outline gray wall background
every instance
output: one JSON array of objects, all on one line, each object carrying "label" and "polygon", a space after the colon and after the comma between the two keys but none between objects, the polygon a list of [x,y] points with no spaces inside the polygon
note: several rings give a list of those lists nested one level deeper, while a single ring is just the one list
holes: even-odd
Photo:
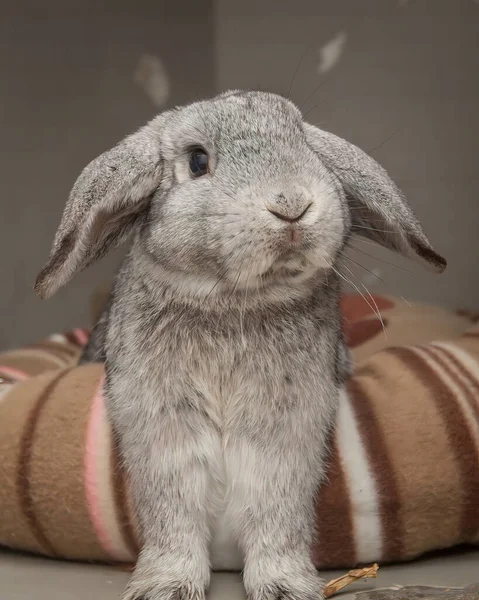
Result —
[{"label": "gray wall background", "polygon": [[164,0],[80,0],[46,0],[3,0],[0,4],[0,223],[1,281],[0,304],[0,348],[36,339],[45,334],[88,323],[90,295],[95,285],[112,275],[122,252],[117,252],[78,277],[48,302],[41,302],[32,291],[36,274],[45,260],[67,196],[79,172],[90,160],[151,118],[158,111],[132,79],[140,56],[146,52],[160,56],[167,67],[172,91],[170,103],[180,103],[211,94],[214,87],[214,41],[212,1],[204,0],[200,9],[194,0],[176,3]]},{"label": "gray wall background", "polygon": [[[149,52],[160,56],[167,67],[172,91],[169,103],[180,103],[230,87],[262,88],[287,94],[301,56],[310,46],[299,67],[290,97],[300,105],[315,90],[303,107],[308,119],[371,151],[406,192],[435,245],[449,258],[449,272],[441,277],[430,275],[400,258],[359,243],[353,258],[386,282],[351,264],[357,286],[454,307],[479,308],[478,243],[479,205],[477,201],[479,141],[479,3],[474,0],[356,0],[207,0],[199,4],[191,0],[174,3],[164,0],[107,0],[102,2],[61,0],[3,0],[0,4],[0,172],[1,315],[0,348],[20,344],[43,335],[88,322],[88,300],[95,285],[111,276],[123,252],[118,252],[81,275],[49,302],[40,302],[31,291],[35,275],[45,259],[69,189],[84,164],[151,117],[157,110],[133,81],[133,73],[141,53]],[[325,75],[317,74],[318,50],[342,31],[348,36],[338,63]]]}]

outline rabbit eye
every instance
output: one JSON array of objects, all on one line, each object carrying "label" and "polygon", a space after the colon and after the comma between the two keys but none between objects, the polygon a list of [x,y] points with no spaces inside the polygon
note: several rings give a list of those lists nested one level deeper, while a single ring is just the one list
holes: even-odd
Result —
[{"label": "rabbit eye", "polygon": [[200,177],[208,173],[208,162],[209,160],[207,152],[202,147],[191,149],[189,156],[189,167],[191,173],[195,178]]}]

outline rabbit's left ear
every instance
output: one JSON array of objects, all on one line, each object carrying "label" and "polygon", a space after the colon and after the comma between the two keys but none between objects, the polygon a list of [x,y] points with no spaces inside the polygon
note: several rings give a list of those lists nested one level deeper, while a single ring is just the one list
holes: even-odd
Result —
[{"label": "rabbit's left ear", "polygon": [[151,196],[161,184],[163,165],[159,134],[163,126],[167,113],[163,113],[148,124],[91,162],[79,176],[71,192],[55,237],[49,259],[36,279],[35,290],[41,298],[48,298],[60,287],[70,280],[74,274],[84,269],[118,245],[130,235],[139,219],[146,211]]},{"label": "rabbit's left ear", "polygon": [[308,143],[320,159],[322,163],[336,175],[344,188],[350,209],[352,222],[352,231],[370,239],[388,248],[399,252],[430,267],[437,272],[442,272],[447,266],[446,260],[433,249],[418,220],[403,195],[382,167],[362,150],[343,139],[309,124],[305,123],[304,129]]}]

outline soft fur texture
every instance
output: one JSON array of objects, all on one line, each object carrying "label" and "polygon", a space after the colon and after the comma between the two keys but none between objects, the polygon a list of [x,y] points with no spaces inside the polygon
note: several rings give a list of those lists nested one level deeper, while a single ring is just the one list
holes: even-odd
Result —
[{"label": "soft fur texture", "polygon": [[[341,396],[326,474],[317,494],[312,555],[316,568],[352,568],[362,563],[408,560],[426,552],[463,543],[479,543],[479,328],[468,319],[440,308],[382,296],[374,296],[387,332],[384,336],[379,319],[364,299],[355,295],[341,298],[345,335],[357,368]],[[104,368],[102,364],[75,366],[88,333],[81,329],[0,354],[0,545],[72,560],[135,563],[141,544],[141,533],[131,501],[131,491],[107,417],[103,392]],[[242,569],[242,557],[230,534],[234,524],[226,522],[225,535],[212,538],[210,550],[212,569]]]},{"label": "soft fur texture", "polygon": [[[281,598],[312,600],[321,597],[323,584],[311,561],[315,493],[323,477],[328,441],[349,363],[340,325],[337,264],[352,227],[371,233],[387,246],[416,256],[442,271],[446,262],[433,251],[412,212],[383,170],[360,150],[303,122],[300,112],[291,102],[274,94],[236,91],[165,113],[90,164],[75,184],[53,245],[51,258],[37,280],[36,289],[44,298],[134,230],[134,244],[117,278],[109,308],[102,319],[92,357],[105,356],[107,379],[106,398],[108,414],[130,477],[145,544],[124,600],[202,599],[209,584],[209,540],[229,522],[244,557],[244,583],[252,600]],[[200,145],[209,154],[209,172],[197,180],[188,170],[189,153]]]}]

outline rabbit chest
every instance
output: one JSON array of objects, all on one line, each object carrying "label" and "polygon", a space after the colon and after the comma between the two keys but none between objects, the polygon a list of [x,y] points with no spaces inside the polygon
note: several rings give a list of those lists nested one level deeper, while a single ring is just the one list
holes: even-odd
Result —
[{"label": "rabbit chest", "polygon": [[159,335],[159,351],[163,356],[159,363],[168,383],[159,390],[158,402],[176,402],[175,412],[189,411],[201,415],[201,425],[209,428],[211,445],[207,451],[210,474],[209,503],[212,528],[211,557],[216,568],[237,568],[241,566],[241,558],[233,538],[231,524],[242,505],[242,476],[250,467],[249,447],[263,447],[272,436],[284,440],[280,447],[288,448],[291,428],[298,427],[311,447],[311,438],[319,438],[328,425],[336,399],[332,377],[334,357],[334,335],[330,325],[309,315],[298,314],[286,320],[260,319],[254,315],[243,315],[237,322],[213,320],[182,328],[181,318],[166,335]]},{"label": "rabbit chest", "polygon": [[329,430],[338,398],[335,370],[340,338],[334,313],[328,319],[320,306],[303,305],[287,313],[266,311],[231,311],[215,318],[185,310],[175,312],[170,306],[155,319],[111,319],[108,335],[107,361],[109,414],[115,428],[119,433],[124,452],[139,466],[154,456],[168,457],[179,442],[183,449],[172,469],[184,473],[195,463],[204,465],[208,472],[208,511],[211,517],[212,537],[212,558],[216,568],[237,568],[240,563],[230,524],[243,509],[244,493],[250,486],[243,477],[266,479],[269,473],[252,473],[255,452],[273,451],[273,460],[287,460],[292,443],[308,465],[314,460],[325,433]]},{"label": "rabbit chest", "polygon": [[156,333],[155,353],[157,357],[159,381],[159,402],[173,403],[179,407],[183,403],[192,410],[200,411],[225,435],[233,429],[245,427],[245,422],[257,423],[259,428],[263,428],[270,412],[286,412],[319,402],[321,391],[334,369],[334,335],[327,324],[313,315],[300,313],[282,319],[253,314],[228,315],[222,319],[206,319],[195,324],[180,318],[171,327],[163,328]]}]

